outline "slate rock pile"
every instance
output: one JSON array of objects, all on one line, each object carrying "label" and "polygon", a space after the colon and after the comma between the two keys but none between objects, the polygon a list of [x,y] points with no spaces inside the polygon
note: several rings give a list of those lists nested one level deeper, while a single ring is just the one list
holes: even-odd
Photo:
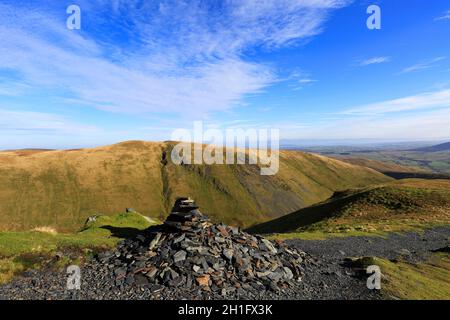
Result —
[{"label": "slate rock pile", "polygon": [[149,228],[146,232],[133,239],[128,239],[119,244],[116,250],[98,255],[99,262],[106,266],[113,273],[116,286],[137,286],[149,288],[154,292],[168,288],[188,290],[195,289],[225,296],[241,291],[277,291],[286,289],[301,281],[304,271],[302,266],[307,254],[303,252],[287,247],[281,243],[275,243],[261,237],[248,234],[235,227],[211,223],[207,217],[201,213],[194,201],[188,198],[178,198],[171,213],[163,225]]}]

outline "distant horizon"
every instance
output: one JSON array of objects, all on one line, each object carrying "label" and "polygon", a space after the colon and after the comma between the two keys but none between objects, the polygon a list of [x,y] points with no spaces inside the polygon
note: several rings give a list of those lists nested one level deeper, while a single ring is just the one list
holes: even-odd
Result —
[{"label": "distant horizon", "polygon": [[[317,139],[304,140],[300,139],[284,140],[280,140],[280,150],[317,148],[338,147],[356,148],[361,147],[371,148],[394,147],[416,146],[419,147],[436,145],[446,143],[450,143],[450,138],[446,139],[428,140],[392,140],[370,139],[331,140]],[[46,148],[35,146],[12,148],[0,148],[0,152],[14,151],[19,150],[47,150],[49,151],[83,149],[95,148],[112,145],[133,141],[138,141],[160,143],[171,141],[170,139],[162,140],[155,140],[134,139],[130,140],[121,140],[109,143],[96,145],[97,144]]]}]

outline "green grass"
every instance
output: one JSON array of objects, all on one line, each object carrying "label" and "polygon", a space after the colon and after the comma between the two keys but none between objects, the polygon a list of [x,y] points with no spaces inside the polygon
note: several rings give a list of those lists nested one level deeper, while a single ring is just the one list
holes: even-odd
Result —
[{"label": "green grass", "polygon": [[450,254],[447,252],[434,253],[427,262],[412,263],[401,261],[392,261],[375,257],[366,257],[354,260],[353,264],[358,267],[367,267],[367,265],[379,265],[382,274],[381,287],[382,294],[387,298],[393,299],[416,300],[450,300]]},{"label": "green grass", "polygon": [[400,183],[396,181],[385,185],[359,190],[351,190],[337,193],[329,200],[268,222],[254,226],[247,230],[253,233],[293,233],[298,235],[307,233],[312,234],[337,234],[344,233],[348,235],[412,230],[439,225],[450,225],[450,181],[438,180],[432,181],[416,180],[405,180]]},{"label": "green grass", "polygon": [[379,261],[380,268],[386,281],[384,291],[386,295],[401,299],[418,300],[426,299],[429,300],[446,300],[450,299],[450,255],[447,253],[440,253],[432,256],[430,260],[425,263],[413,264],[402,262],[395,263],[387,260],[383,260]]},{"label": "green grass", "polygon": [[394,222],[389,225],[387,223],[380,225],[377,229],[371,226],[372,230],[364,229],[362,226],[360,231],[358,226],[348,226],[335,231],[328,231],[319,230],[296,232],[267,234],[266,237],[273,240],[286,240],[291,239],[314,240],[324,240],[329,238],[338,237],[367,236],[386,237],[391,233],[418,232],[423,232],[424,230],[436,227],[450,227],[450,223],[432,223],[428,224],[418,223],[412,223],[410,224]]},{"label": "green grass", "polygon": [[[0,232],[0,284],[9,280],[15,275],[32,268],[34,269],[49,265],[53,267],[60,267],[85,259],[94,252],[103,250],[114,247],[118,241],[124,238],[132,236],[138,232],[147,228],[153,224],[137,213],[122,213],[114,216],[99,216],[96,221],[88,224],[80,232],[69,234],[54,234],[37,231],[9,232]],[[64,254],[55,261],[56,252],[63,252]]]}]

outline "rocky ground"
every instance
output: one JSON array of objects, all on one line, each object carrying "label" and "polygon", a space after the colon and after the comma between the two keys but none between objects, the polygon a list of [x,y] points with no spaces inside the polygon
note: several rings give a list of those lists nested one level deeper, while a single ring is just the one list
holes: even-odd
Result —
[{"label": "rocky ground", "polygon": [[317,263],[310,268],[306,268],[303,280],[306,290],[311,290],[310,294],[303,293],[305,298],[320,299],[376,299],[383,298],[378,294],[368,290],[366,286],[366,278],[356,276],[353,270],[346,266],[345,261],[347,257],[373,256],[393,260],[399,259],[403,261],[416,262],[426,261],[434,251],[447,247],[450,240],[450,227],[437,227],[421,232],[393,233],[386,237],[353,237],[333,238],[325,240],[290,240],[285,243],[293,248],[300,248],[312,256]]},{"label": "rocky ground", "polygon": [[177,206],[164,225],[151,228],[137,237],[123,241],[115,250],[103,253],[81,268],[81,290],[66,290],[68,275],[62,271],[58,272],[47,270],[27,272],[10,283],[0,287],[0,298],[5,299],[253,299],[381,299],[379,292],[368,290],[366,286],[366,276],[344,264],[345,257],[374,256],[391,259],[401,258],[412,261],[423,261],[435,250],[447,246],[450,235],[450,228],[436,228],[420,233],[393,234],[386,238],[376,237],[354,237],[312,241],[302,240],[289,240],[284,243],[272,242],[258,236],[251,235],[229,226],[211,224],[191,203],[186,206]]}]

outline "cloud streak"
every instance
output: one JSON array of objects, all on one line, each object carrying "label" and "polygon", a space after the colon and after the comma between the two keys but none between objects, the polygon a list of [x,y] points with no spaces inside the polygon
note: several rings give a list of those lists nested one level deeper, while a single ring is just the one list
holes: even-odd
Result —
[{"label": "cloud streak", "polygon": [[359,62],[359,66],[366,66],[376,64],[386,63],[391,61],[391,58],[386,56],[380,56],[376,57],[373,57]]},{"label": "cloud streak", "polygon": [[341,114],[352,115],[364,115],[383,114],[408,111],[438,108],[450,108],[450,90],[442,90],[440,91],[424,93],[407,97],[385,101],[348,109],[342,112]]},{"label": "cloud streak", "polygon": [[434,66],[439,62],[446,59],[446,57],[438,57],[433,59],[432,59],[422,62],[415,64],[409,67],[403,69],[400,73],[401,74],[409,73],[418,71],[428,69]]},{"label": "cloud streak", "polygon": [[285,129],[289,124],[280,124],[281,136],[285,139],[355,139],[397,139],[416,140],[450,138],[450,90],[440,90],[442,91],[431,92],[355,107],[334,115],[334,118],[327,119],[323,114],[320,122],[303,122],[304,129]]},{"label": "cloud streak", "polygon": [[0,109],[0,132],[4,135],[13,133],[18,134],[34,134],[38,133],[65,134],[92,134],[98,131],[94,126],[85,125],[73,122],[64,117],[55,114],[38,112],[20,111],[4,109]]},{"label": "cloud streak", "polygon": [[433,20],[437,21],[446,20],[450,20],[450,10],[447,10],[443,15],[438,17]]}]

